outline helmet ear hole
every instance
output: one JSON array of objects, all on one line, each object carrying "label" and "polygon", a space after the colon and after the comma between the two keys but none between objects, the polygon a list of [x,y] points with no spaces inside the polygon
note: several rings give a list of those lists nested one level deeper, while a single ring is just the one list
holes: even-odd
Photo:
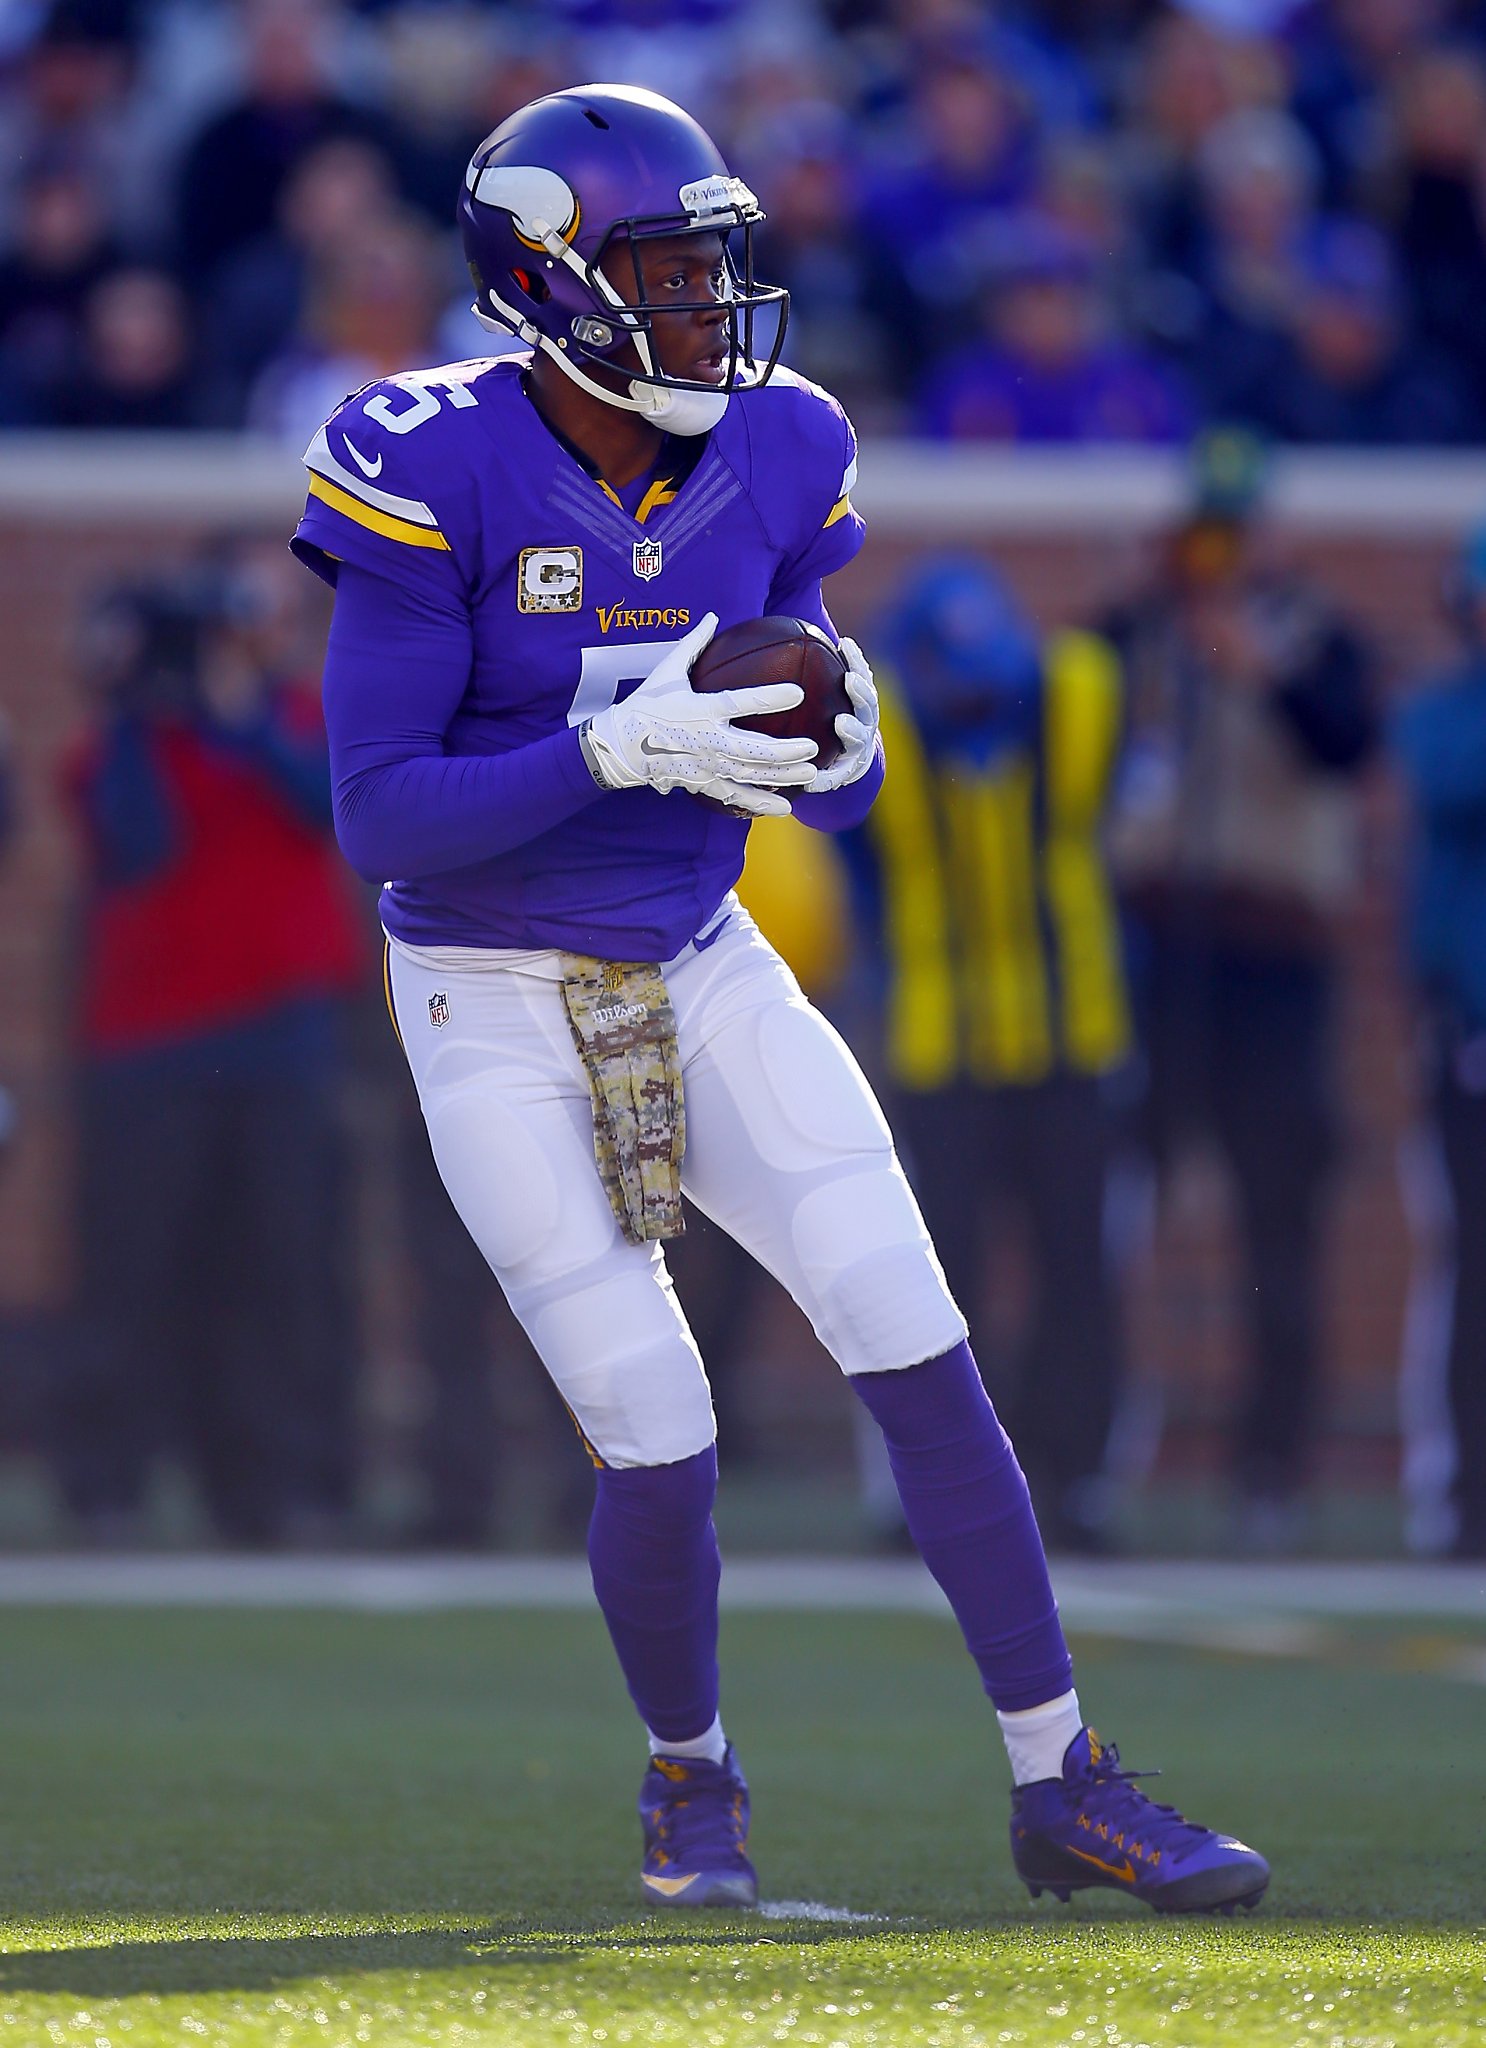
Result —
[{"label": "helmet ear hole", "polygon": [[522,269],[514,269],[511,275],[520,290],[535,303],[544,303],[550,298],[551,294],[545,280]]}]

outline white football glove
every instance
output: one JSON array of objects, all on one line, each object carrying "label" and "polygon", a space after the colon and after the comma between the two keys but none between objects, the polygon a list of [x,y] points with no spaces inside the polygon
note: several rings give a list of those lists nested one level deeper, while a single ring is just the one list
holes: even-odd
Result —
[{"label": "white football glove", "polygon": [[873,759],[879,724],[879,699],[872,673],[857,642],[844,636],[839,644],[848,664],[845,685],[856,714],[842,713],[833,721],[843,749],[834,764],[817,772],[809,787],[812,794],[829,792],[851,784],[866,773]]},{"label": "white football glove", "polygon": [[716,631],[717,614],[709,612],[691,632],[671,647],[636,690],[580,727],[580,739],[594,779],[607,789],[648,786],[663,794],[680,788],[755,815],[788,814],[791,806],[779,790],[810,785],[816,744],[808,739],[784,740],[742,730],[729,723],[734,718],[791,709],[804,699],[798,684],[782,683],[701,694],[692,689],[689,668]]}]

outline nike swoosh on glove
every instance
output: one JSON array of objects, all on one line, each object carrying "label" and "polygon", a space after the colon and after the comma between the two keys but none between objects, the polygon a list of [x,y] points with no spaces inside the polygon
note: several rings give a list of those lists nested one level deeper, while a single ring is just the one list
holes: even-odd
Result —
[{"label": "nike swoosh on glove", "polygon": [[809,786],[810,794],[825,793],[850,785],[866,773],[873,760],[879,726],[879,699],[872,673],[857,642],[844,636],[839,644],[847,662],[845,686],[855,712],[839,714],[833,723],[843,750],[833,764],[817,772]]},{"label": "nike swoosh on glove", "polygon": [[580,727],[580,742],[594,780],[607,790],[646,786],[664,794],[680,788],[756,815],[788,814],[790,806],[781,789],[810,787],[816,744],[808,739],[785,740],[738,729],[730,720],[794,708],[804,697],[798,684],[780,683],[701,694],[691,688],[690,667],[715,632],[718,616],[710,611],[684,638],[673,644],[636,690]]}]

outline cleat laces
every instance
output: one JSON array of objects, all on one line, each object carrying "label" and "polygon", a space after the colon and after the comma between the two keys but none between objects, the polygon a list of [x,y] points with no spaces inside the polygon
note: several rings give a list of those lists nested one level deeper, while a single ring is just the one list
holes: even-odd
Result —
[{"label": "cleat laces", "polygon": [[694,1795],[671,1799],[649,1809],[654,1841],[663,1850],[668,1861],[674,1862],[684,1869],[722,1853],[743,1857],[747,1845],[741,1798],[735,1788],[730,1787],[720,1796]]},{"label": "cleat laces", "polygon": [[1190,1822],[1173,1806],[1157,1802],[1137,1787],[1136,1780],[1160,1777],[1160,1770],[1132,1770],[1122,1767],[1117,1747],[1112,1743],[1103,1746],[1097,1761],[1091,1761],[1090,1774],[1101,1797],[1099,1803],[1110,1825],[1126,1838],[1132,1853],[1138,1848],[1146,1852],[1145,1860],[1170,1855],[1175,1862],[1213,1836],[1211,1830]]}]

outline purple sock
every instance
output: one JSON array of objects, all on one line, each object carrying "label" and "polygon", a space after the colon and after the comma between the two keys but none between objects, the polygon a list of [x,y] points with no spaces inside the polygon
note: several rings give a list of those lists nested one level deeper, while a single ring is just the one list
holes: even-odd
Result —
[{"label": "purple sock", "polygon": [[925,1563],[947,1597],[992,1701],[1003,1713],[1024,1710],[1059,1697],[1072,1687],[1072,1671],[1026,1482],[984,1388],[969,1345],[963,1343],[939,1357],[902,1370],[855,1375],[849,1382],[881,1427],[908,1528]]},{"label": "purple sock", "polygon": [[718,1476],[715,1446],[690,1458],[665,1466],[599,1470],[588,1547],[594,1587],[632,1698],[648,1730],[664,1740],[688,1741],[708,1731],[718,1713],[719,1687],[717,1657],[720,1557],[711,1514]]}]

